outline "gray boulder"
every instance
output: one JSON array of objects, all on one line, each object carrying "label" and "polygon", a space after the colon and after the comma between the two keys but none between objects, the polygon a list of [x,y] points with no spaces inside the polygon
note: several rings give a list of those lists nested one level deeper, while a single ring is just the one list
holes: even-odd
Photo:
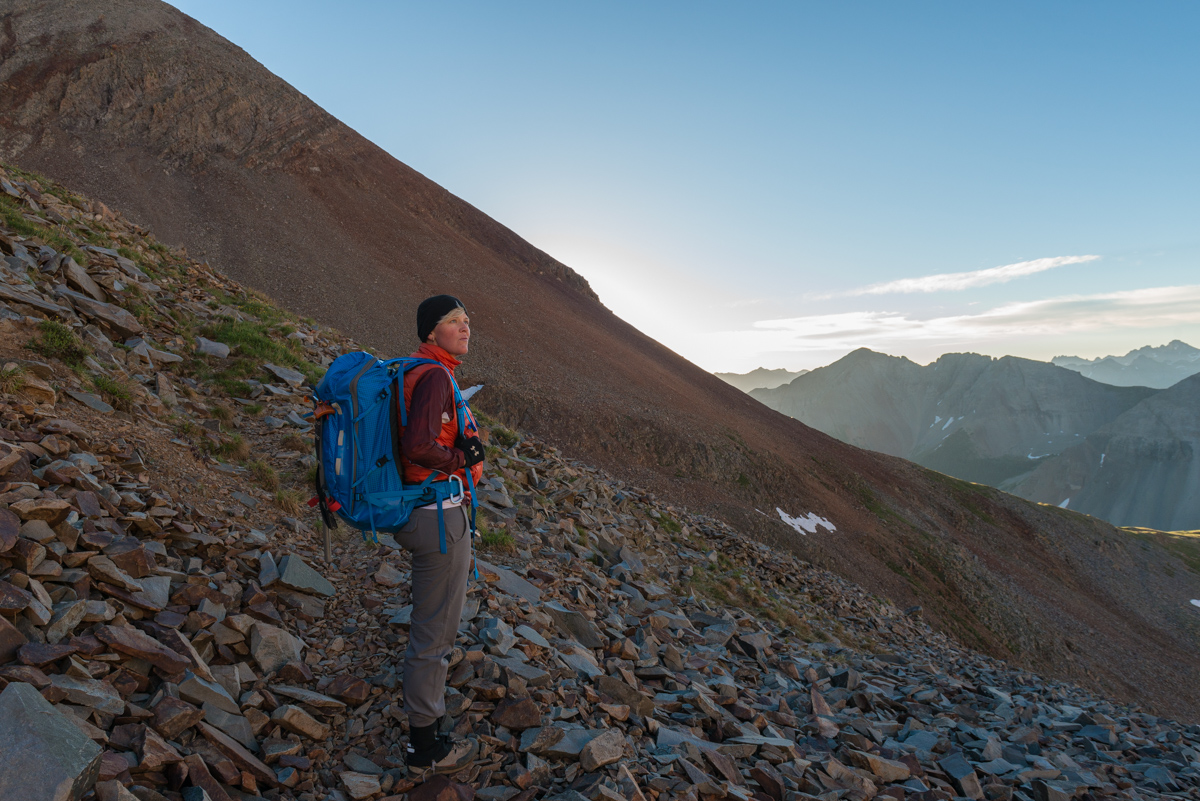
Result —
[{"label": "gray boulder", "polygon": [[92,788],[99,772],[103,749],[83,734],[79,727],[52,705],[31,685],[12,681],[0,695],[0,743],[4,743],[4,759],[0,761],[0,798],[27,801],[75,801]]}]

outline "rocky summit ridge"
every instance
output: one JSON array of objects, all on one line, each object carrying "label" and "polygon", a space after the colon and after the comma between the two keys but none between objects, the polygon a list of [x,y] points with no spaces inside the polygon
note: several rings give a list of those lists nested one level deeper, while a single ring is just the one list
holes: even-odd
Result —
[{"label": "rocky summit ridge", "polygon": [[353,341],[291,314],[150,236],[107,208],[25,174],[0,168],[0,276],[0,797],[7,799],[400,799],[419,801],[662,801],[856,799],[1200,798],[1200,729],[1034,674],[969,649],[929,627],[917,608],[904,609],[820,568],[570,458],[537,438],[487,422],[489,465],[480,581],[472,583],[451,665],[447,727],[481,742],[478,758],[453,775],[419,783],[403,769],[402,657],[408,623],[407,556],[385,535],[377,545],[340,530],[327,559],[301,495],[310,461],[304,386]]}]

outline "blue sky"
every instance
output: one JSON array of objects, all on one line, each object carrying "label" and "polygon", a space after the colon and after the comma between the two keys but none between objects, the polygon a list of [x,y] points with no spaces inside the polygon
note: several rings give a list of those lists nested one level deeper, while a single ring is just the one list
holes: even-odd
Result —
[{"label": "blue sky", "polygon": [[1192,3],[665,3],[459,2],[455,3],[180,0],[173,4],[236,43],[316,102],[400,159],[582,273],[614,312],[706,369],[815,368],[861,345],[924,362],[960,350],[1045,359],[1066,353],[1092,357],[1180,338],[1200,347],[1200,33],[1200,7]]}]

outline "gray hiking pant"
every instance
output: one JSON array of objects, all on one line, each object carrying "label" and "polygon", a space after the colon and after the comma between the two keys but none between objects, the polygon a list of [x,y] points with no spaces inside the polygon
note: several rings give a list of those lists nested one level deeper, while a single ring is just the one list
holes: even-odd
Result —
[{"label": "gray hiking pant", "polygon": [[448,668],[447,658],[455,642],[466,595],[467,580],[471,564],[471,549],[467,511],[465,507],[443,509],[447,554],[440,553],[437,509],[416,509],[406,526],[395,537],[396,541],[412,555],[411,597],[413,609],[403,671],[403,688],[405,707],[411,726],[426,726],[437,722],[445,713],[444,691]]}]

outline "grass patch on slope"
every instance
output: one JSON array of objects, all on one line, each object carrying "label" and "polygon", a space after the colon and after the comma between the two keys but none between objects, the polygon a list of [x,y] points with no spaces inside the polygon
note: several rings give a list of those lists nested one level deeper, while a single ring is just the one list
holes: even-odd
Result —
[{"label": "grass patch on slope", "polygon": [[73,368],[78,368],[91,352],[70,327],[56,321],[44,320],[38,326],[39,336],[26,345],[29,349],[47,358],[54,358]]},{"label": "grass patch on slope", "polygon": [[200,334],[208,339],[226,344],[234,351],[230,358],[222,363],[206,362],[199,372],[233,396],[244,397],[250,393],[246,379],[264,380],[263,365],[270,363],[294,369],[303,374],[309,382],[315,385],[324,374],[324,370],[306,360],[302,348],[293,341],[284,339],[285,334],[267,323],[224,318],[218,322],[205,326]]},{"label": "grass patch on slope", "polygon": [[22,236],[36,238],[61,253],[67,254],[83,265],[86,261],[85,256],[71,239],[59,233],[48,225],[41,225],[24,218],[21,204],[14,198],[4,193],[0,193],[0,218],[8,229]]},{"label": "grass patch on slope", "polygon": [[1187,568],[1193,572],[1200,574],[1200,530],[1167,532],[1144,528],[1134,527],[1126,527],[1120,529],[1141,540],[1155,542],[1182,561]]}]

